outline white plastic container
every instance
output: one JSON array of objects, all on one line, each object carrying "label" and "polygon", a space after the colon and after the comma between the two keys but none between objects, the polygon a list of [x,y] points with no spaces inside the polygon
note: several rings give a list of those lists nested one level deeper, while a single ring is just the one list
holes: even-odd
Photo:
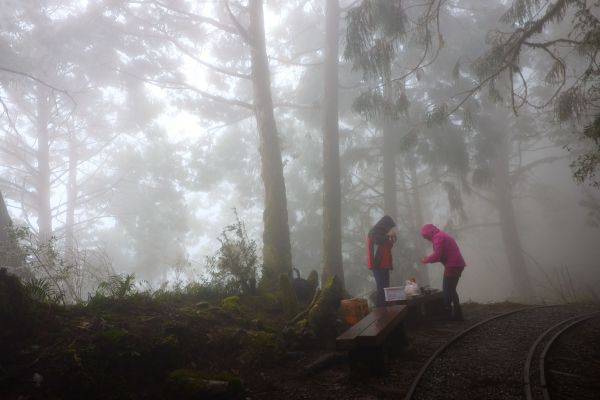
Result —
[{"label": "white plastic container", "polygon": [[389,288],[384,288],[385,300],[386,301],[391,301],[406,300],[406,294],[404,288],[405,287],[387,287]]}]

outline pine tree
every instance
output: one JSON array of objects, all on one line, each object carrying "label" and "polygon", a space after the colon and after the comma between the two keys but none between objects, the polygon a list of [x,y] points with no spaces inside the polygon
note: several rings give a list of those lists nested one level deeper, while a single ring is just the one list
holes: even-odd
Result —
[{"label": "pine tree", "polygon": [[[501,97],[497,86],[508,81],[510,101],[515,115],[522,107],[529,106],[539,109],[553,107],[557,122],[575,121],[580,124],[579,137],[591,145],[572,164],[575,179],[580,182],[586,181],[595,186],[600,185],[595,175],[600,167],[600,104],[598,95],[600,71],[597,66],[600,43],[600,3],[583,0],[513,0],[511,7],[501,16],[501,22],[508,24],[514,29],[508,32],[498,30],[489,32],[490,48],[473,65],[478,78],[477,89],[486,87],[494,98]],[[545,84],[553,88],[549,95],[533,96],[529,81],[524,70],[532,67],[530,60],[545,57]]]}]

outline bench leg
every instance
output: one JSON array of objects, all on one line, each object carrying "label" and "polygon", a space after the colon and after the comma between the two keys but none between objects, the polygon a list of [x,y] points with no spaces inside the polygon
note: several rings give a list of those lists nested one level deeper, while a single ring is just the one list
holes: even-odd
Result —
[{"label": "bench leg", "polygon": [[390,359],[402,353],[408,343],[408,339],[405,332],[404,326],[401,322],[388,337],[382,345],[377,347],[359,347],[349,351],[349,360],[351,373],[357,377],[370,376],[380,376],[386,373],[388,364]]},{"label": "bench leg", "polygon": [[400,323],[394,330],[386,342],[389,347],[389,354],[393,357],[400,355],[408,345],[408,338],[403,323]]},{"label": "bench leg", "polygon": [[437,299],[434,301],[428,302],[426,305],[426,312],[428,316],[430,316],[443,315],[445,310],[444,306],[444,302],[443,298],[439,298],[441,299]]},{"label": "bench leg", "polygon": [[377,347],[365,347],[353,349],[349,353],[349,359],[351,372],[355,377],[375,376],[379,376],[384,374],[388,360],[384,346]]}]

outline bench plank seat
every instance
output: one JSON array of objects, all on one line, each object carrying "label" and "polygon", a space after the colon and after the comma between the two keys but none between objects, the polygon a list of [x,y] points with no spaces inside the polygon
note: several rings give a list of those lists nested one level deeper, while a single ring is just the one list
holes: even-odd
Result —
[{"label": "bench plank seat", "polygon": [[373,309],[369,314],[342,334],[336,338],[336,348],[348,351],[351,372],[357,376],[372,375],[383,375],[386,371],[386,365],[389,358],[398,353],[406,342],[403,321],[407,315],[409,307],[405,305],[393,305]]},{"label": "bench plank seat", "polygon": [[395,305],[393,306],[375,308],[365,317],[342,334],[336,340],[336,347],[339,349],[351,349],[357,346],[379,346],[385,339],[400,323],[408,311],[406,306],[402,305]]},{"label": "bench plank seat", "polygon": [[366,316],[339,336],[337,337],[336,342],[336,347],[343,349],[348,349],[353,347],[355,338],[374,322],[381,318],[381,314],[380,309],[375,309]]},{"label": "bench plank seat", "polygon": [[393,306],[391,307],[381,307],[388,312],[386,312],[375,322],[370,325],[364,330],[360,334],[357,339],[360,346],[379,346],[400,323],[409,310],[404,306]]}]

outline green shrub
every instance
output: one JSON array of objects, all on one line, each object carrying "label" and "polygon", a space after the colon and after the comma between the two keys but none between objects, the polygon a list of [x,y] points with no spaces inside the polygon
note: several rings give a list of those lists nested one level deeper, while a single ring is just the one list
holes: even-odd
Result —
[{"label": "green shrub", "polygon": [[257,253],[257,247],[255,241],[249,238],[244,224],[239,218],[237,212],[235,212],[236,222],[225,227],[218,239],[220,243],[220,247],[215,255],[207,258],[207,267],[215,283],[222,286],[224,291],[231,294],[254,294],[256,291],[256,286],[259,260]]}]

